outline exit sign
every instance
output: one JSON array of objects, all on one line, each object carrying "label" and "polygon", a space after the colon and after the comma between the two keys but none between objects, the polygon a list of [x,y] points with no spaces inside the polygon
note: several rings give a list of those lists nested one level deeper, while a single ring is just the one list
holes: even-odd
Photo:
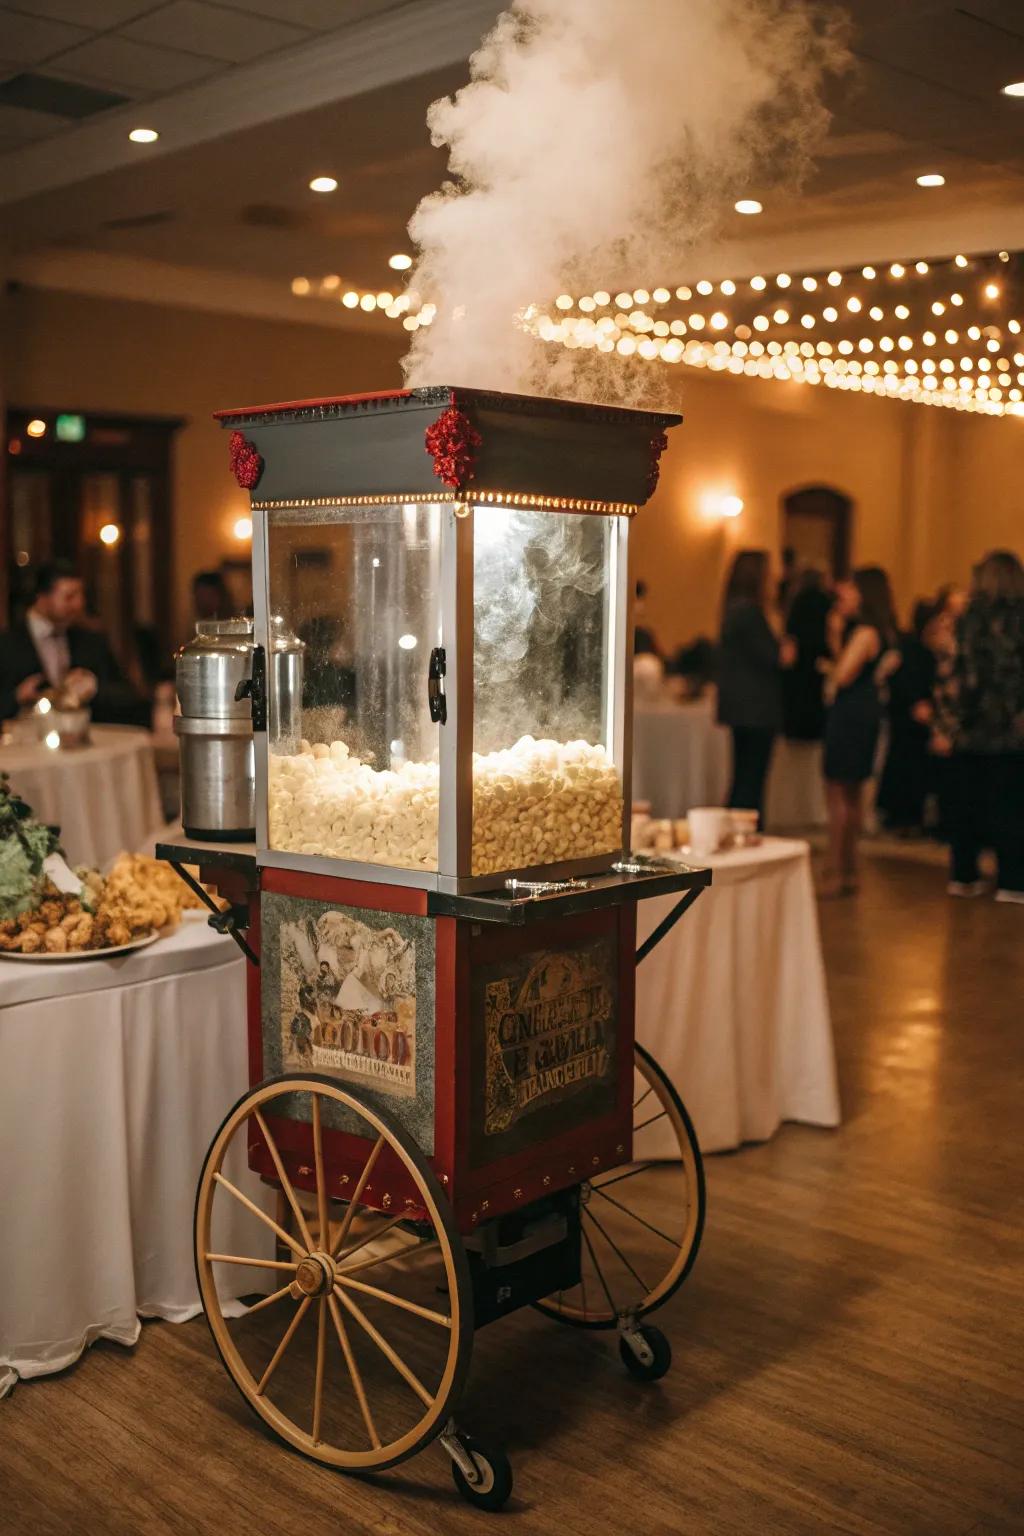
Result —
[{"label": "exit sign", "polygon": [[76,414],[60,414],[56,417],[54,430],[56,438],[63,442],[80,442],[84,440],[86,433],[86,421],[84,416]]}]

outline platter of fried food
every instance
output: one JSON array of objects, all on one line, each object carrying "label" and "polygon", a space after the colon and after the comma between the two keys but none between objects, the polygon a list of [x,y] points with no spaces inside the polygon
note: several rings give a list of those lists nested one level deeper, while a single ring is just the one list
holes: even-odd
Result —
[{"label": "platter of fried food", "polygon": [[79,894],[62,893],[49,881],[43,885],[38,902],[32,908],[0,922],[0,958],[40,961],[60,961],[110,956],[146,946],[179,924],[183,910],[201,906],[199,898],[186,887],[169,865],[144,855],[121,853],[106,876],[95,870],[77,870],[82,885]]}]

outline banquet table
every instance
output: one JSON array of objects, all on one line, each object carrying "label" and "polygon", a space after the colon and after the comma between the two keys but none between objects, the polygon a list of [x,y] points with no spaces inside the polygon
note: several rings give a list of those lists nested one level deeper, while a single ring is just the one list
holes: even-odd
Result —
[{"label": "banquet table", "polygon": [[[840,1121],[833,1041],[807,843],[791,839],[767,838],[757,847],[702,858],[713,870],[713,884],[641,964],[637,972],[637,1036],[674,1082],[693,1120],[702,1151],[715,1152],[770,1138],[785,1120],[834,1128]],[[672,1156],[674,1145],[665,1123],[645,1129],[635,1146],[640,1157]],[[638,940],[643,941],[679,899],[668,895],[639,905]]]},{"label": "banquet table", "polygon": [[658,818],[683,818],[693,806],[723,805],[728,792],[731,762],[728,732],[716,723],[714,697],[685,702],[635,703],[633,722],[633,801],[650,801],[652,815]]},{"label": "banquet table", "polygon": [[51,749],[41,742],[0,745],[0,770],[9,773],[12,787],[32,808],[38,820],[61,826],[62,844],[71,863],[103,867],[123,849],[134,850],[162,817],[151,739],[146,731],[116,726],[93,726],[90,745],[74,749]]},{"label": "banquet table", "polygon": [[[140,1316],[183,1321],[200,1311],[191,1249],[195,1189],[208,1145],[225,1115],[248,1086],[245,1016],[245,963],[231,940],[213,933],[201,918],[186,917],[177,931],[144,949],[116,958],[38,964],[0,960],[0,1397],[18,1380],[64,1369],[100,1336],[131,1346],[140,1334]],[[218,1250],[271,1257],[272,1235],[236,1201],[224,1205],[214,1237]],[[264,1288],[252,1271],[236,1266],[221,1282],[227,1297]],[[268,1210],[272,1196],[238,1162],[228,1176]]]}]

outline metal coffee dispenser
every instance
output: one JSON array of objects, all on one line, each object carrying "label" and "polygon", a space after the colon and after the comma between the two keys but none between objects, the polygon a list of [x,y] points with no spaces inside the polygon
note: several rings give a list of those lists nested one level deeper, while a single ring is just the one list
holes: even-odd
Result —
[{"label": "metal coffee dispenser", "polygon": [[[237,618],[196,622],[196,635],[176,655],[176,685],[181,713],[174,720],[180,746],[182,821],[186,835],[195,839],[252,840],[255,836],[255,776],[251,696],[254,674],[264,667],[264,651],[254,643],[252,618]],[[276,617],[270,620],[271,677],[270,737],[282,751],[295,752],[300,746],[304,644]]]}]

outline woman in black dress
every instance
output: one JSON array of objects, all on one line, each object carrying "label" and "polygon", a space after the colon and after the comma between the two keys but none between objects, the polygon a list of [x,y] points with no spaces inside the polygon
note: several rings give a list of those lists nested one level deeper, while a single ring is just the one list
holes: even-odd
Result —
[{"label": "woman in black dress", "polygon": [[873,775],[882,716],[879,686],[898,634],[889,579],[880,567],[865,567],[855,571],[852,579],[838,584],[833,649],[836,658],[830,676],[831,705],[826,718],[824,768],[829,819],[829,871],[823,895],[851,894],[857,890],[857,848],[863,822],[864,783]]},{"label": "woman in black dress", "polygon": [[757,809],[763,818],[764,788],[774,740],[782,725],[781,667],[792,661],[792,641],[780,642],[768,621],[770,562],[766,550],[739,551],[733,562],[725,592],[717,671],[719,722],[731,728],[733,747],[733,775],[728,804],[733,808]]}]

